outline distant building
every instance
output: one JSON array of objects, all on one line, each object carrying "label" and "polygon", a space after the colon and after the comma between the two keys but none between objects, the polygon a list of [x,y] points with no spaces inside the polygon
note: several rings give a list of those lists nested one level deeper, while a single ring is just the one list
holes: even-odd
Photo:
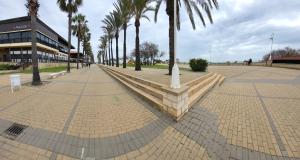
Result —
[{"label": "distant building", "polygon": [[[0,21],[0,62],[18,62],[16,63],[25,62],[31,62],[31,45],[32,47],[31,38],[31,24],[29,15],[24,17],[21,17],[10,19]],[[62,62],[67,61],[68,42],[61,36],[39,19],[37,19],[37,50],[39,62],[43,63],[46,62]],[[73,45],[71,49],[74,49]]]},{"label": "distant building", "polygon": [[300,64],[300,56],[293,56],[291,57],[272,57],[272,63],[285,63],[296,64]]},{"label": "distant building", "polygon": [[[77,51],[71,51],[70,54],[70,61],[73,62],[77,62]],[[79,53],[79,62],[83,62],[84,58],[84,57],[83,53]]]}]

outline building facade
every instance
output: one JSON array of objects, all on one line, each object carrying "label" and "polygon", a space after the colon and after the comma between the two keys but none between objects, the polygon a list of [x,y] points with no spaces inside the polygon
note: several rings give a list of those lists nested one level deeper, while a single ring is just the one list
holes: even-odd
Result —
[{"label": "building facade", "polygon": [[[10,19],[0,21],[0,62],[30,63],[31,61],[31,27],[30,16],[21,17]],[[67,52],[68,48],[68,42],[61,36],[39,19],[37,19],[36,27],[37,37],[37,50],[38,58],[40,63],[46,63],[53,62],[51,63],[62,62],[66,62],[68,56]],[[74,49],[73,45],[71,49]]]}]

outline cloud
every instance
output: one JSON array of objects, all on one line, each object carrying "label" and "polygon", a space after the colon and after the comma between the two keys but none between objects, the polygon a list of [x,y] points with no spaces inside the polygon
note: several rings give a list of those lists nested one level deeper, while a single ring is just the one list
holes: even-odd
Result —
[{"label": "cloud", "polygon": [[[300,48],[300,18],[299,14],[300,0],[290,0],[286,1],[278,0],[219,0],[220,5],[220,9],[213,11],[214,24],[207,24],[207,27],[203,27],[197,16],[196,19],[196,30],[193,30],[188,17],[184,8],[181,9],[181,29],[178,35],[177,57],[182,61],[187,61],[191,58],[198,57],[202,57],[216,62],[242,60],[251,58],[255,60],[260,60],[264,54],[270,51],[270,34],[275,33],[274,46],[275,49],[287,46],[296,48]],[[98,39],[103,33],[101,28],[102,24],[101,21],[107,13],[113,9],[112,0],[83,0],[83,6],[79,8],[79,13],[85,14],[92,34],[91,40],[95,58],[98,50]],[[153,13],[149,13],[150,22],[145,19],[141,21],[140,34],[140,41],[150,41],[159,45],[159,49],[168,53],[168,18],[165,12],[165,5],[160,9],[158,22],[154,24],[153,17]],[[64,37],[67,38],[67,22],[67,14],[60,11],[55,1],[44,0],[40,0],[41,6],[39,13],[39,18]],[[0,13],[0,19],[7,19],[26,15],[25,0],[11,0],[7,1],[1,0]],[[131,25],[128,29],[127,35],[128,53],[135,48],[135,33],[134,22],[132,19]],[[119,41],[119,52],[122,56],[123,40],[123,33],[121,31]],[[72,37],[72,43],[75,47],[77,43],[76,37]]]}]

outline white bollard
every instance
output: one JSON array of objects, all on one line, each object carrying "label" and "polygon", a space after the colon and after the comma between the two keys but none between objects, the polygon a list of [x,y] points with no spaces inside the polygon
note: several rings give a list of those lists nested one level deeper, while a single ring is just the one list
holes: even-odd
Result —
[{"label": "white bollard", "polygon": [[10,76],[11,84],[11,88],[13,94],[15,88],[17,88],[21,89],[21,80],[20,75],[12,75]]},{"label": "white bollard", "polygon": [[175,89],[179,89],[180,87],[180,78],[179,74],[180,75],[179,71],[179,67],[178,67],[177,63],[175,63],[172,69],[171,85],[171,88]]}]

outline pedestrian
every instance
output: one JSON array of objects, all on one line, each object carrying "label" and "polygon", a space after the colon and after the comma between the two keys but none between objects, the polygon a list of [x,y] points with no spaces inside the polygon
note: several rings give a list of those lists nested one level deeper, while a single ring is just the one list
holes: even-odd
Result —
[{"label": "pedestrian", "polygon": [[92,64],[88,63],[89,69],[90,67],[90,65]]}]

